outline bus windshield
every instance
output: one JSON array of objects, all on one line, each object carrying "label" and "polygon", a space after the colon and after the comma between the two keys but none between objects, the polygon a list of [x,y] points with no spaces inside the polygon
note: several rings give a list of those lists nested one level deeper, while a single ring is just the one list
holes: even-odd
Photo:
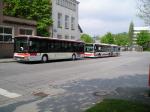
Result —
[{"label": "bus windshield", "polygon": [[28,42],[26,37],[19,37],[15,38],[15,44],[14,48],[15,46],[14,50],[15,52],[20,53],[27,53],[28,51]]},{"label": "bus windshield", "polygon": [[93,46],[92,44],[86,44],[85,47],[85,52],[93,52],[94,51]]}]

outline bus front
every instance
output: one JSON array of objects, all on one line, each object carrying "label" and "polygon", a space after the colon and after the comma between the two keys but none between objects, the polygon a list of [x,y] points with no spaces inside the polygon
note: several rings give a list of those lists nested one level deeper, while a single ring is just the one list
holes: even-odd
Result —
[{"label": "bus front", "polygon": [[21,36],[19,37],[15,37],[14,42],[14,59],[18,61],[28,61],[29,53],[28,54],[29,49],[28,44],[28,37],[24,36],[25,37]]},{"label": "bus front", "polygon": [[94,48],[94,44],[85,44],[85,48],[84,57],[95,57]]},{"label": "bus front", "polygon": [[39,49],[41,48],[39,47],[41,40],[39,38],[33,37],[23,36],[19,36],[21,37],[15,37],[14,44],[14,59],[18,61],[41,61],[41,53]]}]

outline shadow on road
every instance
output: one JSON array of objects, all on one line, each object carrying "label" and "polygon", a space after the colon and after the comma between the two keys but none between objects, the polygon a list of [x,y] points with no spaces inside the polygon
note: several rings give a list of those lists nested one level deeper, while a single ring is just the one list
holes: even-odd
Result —
[{"label": "shadow on road", "polygon": [[[49,98],[43,102],[39,103],[38,106],[40,110],[40,112],[46,111],[59,112],[63,110],[63,111],[68,112],[81,112],[95,103],[100,101],[104,98],[110,97],[113,98],[117,97],[119,98],[123,98],[127,99],[128,98],[132,98],[133,100],[137,100],[145,102],[143,103],[148,102],[150,105],[150,98],[147,98],[145,95],[149,88],[147,86],[147,75],[136,75],[134,76],[127,76],[121,77],[114,79],[99,79],[87,80],[83,80],[76,82],[66,84],[59,86],[58,87],[58,88],[62,88],[66,90],[67,92],[63,95],[59,96],[55,98]],[[94,94],[96,93],[97,95]]]},{"label": "shadow on road", "polygon": [[[97,102],[99,102],[103,100],[103,98],[116,98],[121,99],[119,98],[126,99],[131,99],[135,101],[142,101],[142,102],[150,104],[150,98],[148,97],[147,96],[147,92],[149,89],[147,85],[147,75],[143,75],[135,74],[134,76],[126,75],[122,77],[111,79],[101,79],[85,80],[75,81],[61,85],[54,85],[53,88],[60,88],[65,90],[66,92],[60,95],[46,97],[45,100],[39,100],[42,98],[37,98],[26,101],[22,101],[7,105],[3,107],[0,107],[0,112],[12,112],[18,107],[28,104],[33,103],[37,105],[39,112],[82,112],[87,108],[91,107],[91,105],[93,105]],[[40,102],[36,104],[36,102],[36,101]]]}]

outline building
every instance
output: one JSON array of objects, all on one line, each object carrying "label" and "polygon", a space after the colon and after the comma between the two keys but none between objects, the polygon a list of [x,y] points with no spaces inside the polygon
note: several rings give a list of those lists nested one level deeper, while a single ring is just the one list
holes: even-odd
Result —
[{"label": "building", "polygon": [[[52,14],[53,24],[54,25],[50,26],[50,31],[49,29],[52,38],[67,39],[78,40],[80,39],[80,35],[82,32],[82,30],[78,23],[78,8],[79,2],[75,0],[51,0],[52,4]],[[12,41],[15,36],[20,35],[37,35],[37,29],[36,31],[37,26],[37,22],[36,21],[23,19],[21,18],[11,17],[3,15],[3,4],[2,0],[0,2],[0,41]]]},{"label": "building", "polygon": [[80,33],[82,33],[82,30],[78,23],[78,8],[79,2],[75,0],[52,0],[52,15],[53,21],[52,32],[52,36],[53,38],[66,39],[79,40],[80,38]]},{"label": "building", "polygon": [[0,41],[6,42],[8,41],[12,41],[14,37],[14,36],[21,35],[36,35],[36,30],[37,22],[32,20],[28,20],[20,18],[12,17],[3,15],[3,5],[2,0],[0,2]]},{"label": "building", "polygon": [[137,35],[138,34],[142,31],[149,31],[150,33],[150,27],[146,26],[148,27],[134,27],[134,34],[133,38],[134,36],[133,40],[133,44],[136,45]]},{"label": "building", "polygon": [[20,18],[12,17],[3,15],[3,4],[2,0],[0,0],[0,58],[12,58],[13,56],[13,50],[14,52],[13,48],[14,44],[13,46],[13,40],[15,36],[20,35],[36,35],[36,32],[37,22],[32,20],[28,20]]}]

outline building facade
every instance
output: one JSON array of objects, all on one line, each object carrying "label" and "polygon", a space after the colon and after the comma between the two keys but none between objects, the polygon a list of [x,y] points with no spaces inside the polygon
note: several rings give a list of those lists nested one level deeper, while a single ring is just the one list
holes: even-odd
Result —
[{"label": "building facade", "polygon": [[150,32],[150,27],[146,26],[147,27],[134,27],[134,34],[133,38],[134,36],[133,40],[133,44],[136,45],[137,35],[138,34],[142,31],[146,31]]},{"label": "building facade", "polygon": [[79,2],[75,0],[52,0],[52,16],[53,20],[52,33],[52,37],[55,38],[64,39],[79,40],[80,38],[80,36],[81,30],[79,30],[80,26],[78,24],[78,8]]},{"label": "building facade", "polygon": [[12,17],[3,15],[3,4],[2,0],[0,0],[0,42],[4,42],[13,41],[13,39],[15,36],[22,35],[36,35],[37,32],[36,31],[37,22],[32,20],[28,20],[20,18]]},{"label": "building facade", "polygon": [[[79,2],[75,0],[50,0],[51,3],[52,1],[52,14],[53,24],[54,25],[50,26],[50,31],[49,29],[52,38],[66,39],[73,40],[80,40],[80,35],[82,32],[82,30],[78,23],[78,8]],[[3,15],[3,4],[2,0],[0,0],[0,41],[12,41],[15,36],[22,35],[37,35],[37,22],[32,20],[28,20],[20,18],[12,17],[7,16]]]}]

